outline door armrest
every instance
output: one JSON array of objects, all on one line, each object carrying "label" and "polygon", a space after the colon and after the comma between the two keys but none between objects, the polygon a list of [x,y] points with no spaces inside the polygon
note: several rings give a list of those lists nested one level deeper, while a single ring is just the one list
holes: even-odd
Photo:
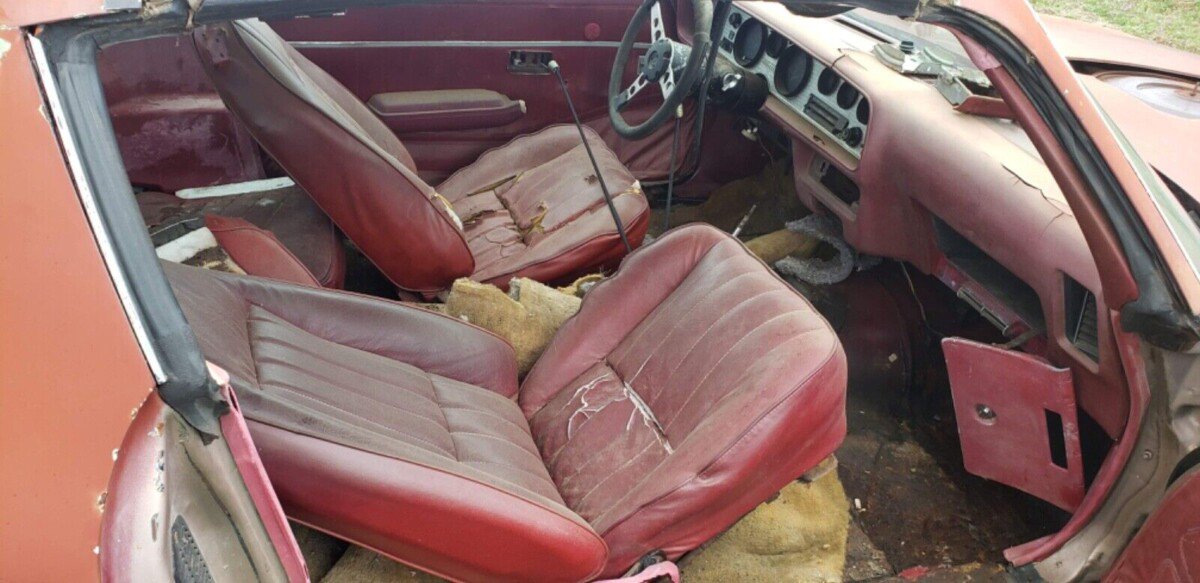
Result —
[{"label": "door armrest", "polygon": [[494,91],[479,89],[396,92],[377,94],[369,99],[367,105],[396,135],[421,132],[466,130],[503,126],[519,119],[525,112],[525,103],[521,100],[514,100]]}]

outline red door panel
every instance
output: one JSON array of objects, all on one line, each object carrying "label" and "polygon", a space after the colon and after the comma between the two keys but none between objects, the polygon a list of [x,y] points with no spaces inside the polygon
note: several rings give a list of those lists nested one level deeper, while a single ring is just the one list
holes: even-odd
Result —
[{"label": "red door panel", "polygon": [[[352,9],[338,16],[272,22],[274,28],[366,102],[374,94],[423,90],[486,89],[523,102],[525,112],[508,124],[484,128],[404,134],[400,136],[416,160],[421,176],[435,186],[452,172],[474,161],[483,151],[552,124],[572,122],[556,78],[550,75],[517,75],[506,69],[510,50],[549,51],[561,67],[583,121],[596,130],[643,182],[667,177],[673,126],[669,123],[648,139],[634,142],[619,138],[612,129],[606,113],[607,81],[617,46],[639,0],[558,0],[554,2],[499,0],[485,4],[459,2]],[[223,106],[198,63],[190,36],[130,42],[105,48],[98,57],[111,117],[132,183],[169,192],[188,187],[252,180],[266,176],[259,147]],[[752,173],[764,160],[759,148],[746,148],[730,115],[710,108],[705,124],[704,163],[696,179],[684,184],[681,194],[703,195],[718,184]],[[663,100],[653,88],[642,92],[625,114],[629,122],[642,122]],[[690,101],[680,135],[681,153],[691,141],[695,100]],[[632,81],[632,61],[625,74]],[[667,30],[673,30],[669,7]]]},{"label": "red door panel", "polygon": [[[497,127],[399,135],[414,157],[423,177],[435,185],[451,172],[473,161],[486,149],[553,124],[572,122],[557,79],[552,75],[514,74],[507,69],[511,50],[550,52],[559,64],[582,120],[600,131],[641,179],[665,176],[670,143],[669,125],[647,142],[629,143],[607,132],[607,84],[617,45],[640,2],[633,0],[535,2],[513,0],[483,4],[454,2],[352,9],[335,18],[276,21],[271,25],[311,60],[334,76],[365,102],[376,94],[410,91],[466,89],[487,89],[525,103],[526,113],[512,123]],[[646,91],[627,115],[632,120],[642,119],[662,102],[656,91]],[[633,79],[631,59],[626,78]]]}]

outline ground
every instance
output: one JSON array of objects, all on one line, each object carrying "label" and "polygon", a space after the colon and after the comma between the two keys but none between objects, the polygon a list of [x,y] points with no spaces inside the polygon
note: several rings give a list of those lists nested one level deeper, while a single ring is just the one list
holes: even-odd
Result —
[{"label": "ground", "polygon": [[1038,12],[1095,23],[1118,29],[1130,34],[1188,51],[1200,53],[1200,1],[1196,0],[1030,0]]}]

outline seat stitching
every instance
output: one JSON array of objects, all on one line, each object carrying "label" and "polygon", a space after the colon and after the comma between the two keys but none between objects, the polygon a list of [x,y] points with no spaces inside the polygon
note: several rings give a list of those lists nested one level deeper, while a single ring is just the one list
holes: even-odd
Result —
[{"label": "seat stitching", "polygon": [[[720,398],[709,403],[708,407],[700,414],[701,419],[707,418],[709,412],[716,408],[728,398],[736,393],[735,391],[726,391]],[[820,327],[816,327],[801,332],[794,336],[791,340],[798,340],[806,336],[815,331],[819,331]],[[750,374],[750,367],[746,367],[741,376],[740,376],[729,386],[736,386]],[[755,363],[759,362],[756,359]],[[680,414],[683,414],[681,409]]]},{"label": "seat stitching", "polygon": [[[381,406],[389,409],[395,413],[402,413],[418,420],[429,424],[437,429],[448,433],[448,429],[440,425],[436,421],[421,413],[399,406],[382,401],[361,393],[355,392],[354,395]],[[283,381],[268,381],[268,383],[260,386],[270,386],[279,383],[283,383]],[[302,390],[301,388],[296,385],[288,384]],[[313,377],[323,381],[325,380],[318,377]],[[318,399],[324,402],[330,402],[323,399]],[[302,369],[295,369],[304,372]]]},{"label": "seat stitching", "polygon": [[[585,501],[603,485],[615,477],[622,471],[646,453],[651,450],[651,446],[655,445],[657,441],[651,440],[643,449],[633,456],[623,464],[611,472],[608,476],[601,480],[579,498],[572,508],[579,512],[579,508],[583,506]],[[651,472],[647,472],[647,477],[650,473]]]},{"label": "seat stitching", "polygon": [[[533,133],[517,136],[505,143],[491,148],[487,150],[476,159],[476,161],[456,171],[449,176],[438,185],[438,190],[441,190],[443,186],[451,182],[451,180],[468,171],[471,167],[475,166],[487,158],[493,157],[498,152],[503,151],[519,141],[539,135],[561,127],[569,127],[569,124],[553,124]],[[611,150],[601,137],[600,143]],[[595,132],[586,126],[585,127],[587,131]],[[595,137],[599,137],[597,133]]]},{"label": "seat stitching", "polygon": [[[597,365],[602,364],[608,369],[601,374],[584,384],[585,385],[595,382],[598,382],[606,376],[611,376],[618,381],[621,381],[617,372],[610,366],[608,366],[607,359],[602,359],[596,363]],[[572,398],[566,401],[560,408],[560,409],[554,412],[552,416],[556,416],[564,412],[576,401]],[[580,387],[576,387],[575,390],[578,391]],[[548,416],[551,413],[547,412]],[[538,413],[541,413],[540,409]],[[582,374],[578,376],[583,376]]]},{"label": "seat stitching", "polygon": [[[623,360],[646,332],[654,328],[653,324],[658,320],[665,311],[656,309],[654,317],[648,320],[645,326],[631,342],[622,342],[623,349],[621,356],[613,358],[616,360]],[[696,303],[681,316],[677,318],[675,323],[667,332],[654,350],[648,351],[650,355],[647,360],[652,357],[654,352],[663,344],[670,335],[674,333],[703,302],[696,302]],[[752,275],[753,271],[749,271],[724,281],[706,295],[711,296],[717,293],[728,285],[740,279],[746,275]],[[666,299],[658,305],[659,306],[666,304]],[[673,296],[680,288],[677,288],[671,295]]]},{"label": "seat stitching", "polygon": [[[572,253],[582,249],[594,247],[603,239],[613,239],[611,246],[620,246],[620,240],[615,238],[617,234],[615,227],[610,230],[599,234],[579,243],[557,255],[551,257],[534,260],[530,263],[514,266],[509,266],[499,273],[486,277],[484,281],[494,281],[509,276],[514,276],[519,273],[538,268],[552,262],[556,257]],[[625,224],[627,232],[631,232],[648,220],[649,212],[649,206],[645,206]],[[496,261],[476,270],[471,277],[484,277],[478,274],[492,267],[500,260]],[[594,261],[599,252],[592,252],[590,261]],[[535,242],[534,248],[540,243]],[[545,277],[555,277],[550,274]],[[556,233],[563,229],[556,229]],[[642,194],[643,201],[646,198]]]},{"label": "seat stitching", "polygon": [[552,481],[547,482],[546,477],[528,469],[514,466],[500,462],[485,460],[461,460],[458,462],[468,466],[479,465],[485,465],[496,466],[511,469],[529,476],[536,478],[538,484],[532,485],[522,484],[499,475],[488,472],[489,477],[510,483],[520,488],[534,492],[541,496],[546,496],[537,490],[545,488],[556,493],[558,492]]},{"label": "seat stitching", "polygon": [[463,406],[451,406],[442,406],[443,411],[466,411],[471,413],[475,413],[499,419],[509,424],[518,429],[524,434],[530,434],[528,426],[523,426],[516,422],[503,416],[487,410]]},{"label": "seat stitching", "polygon": [[540,461],[542,455],[535,449],[531,450],[523,445],[519,445],[511,440],[495,435],[477,432],[451,430],[450,433],[452,437],[460,435],[481,437],[494,440],[514,446],[526,453],[533,455]]},{"label": "seat stitching", "polygon": [[[665,301],[675,294],[685,281],[691,278],[695,272],[695,266],[704,261],[720,243],[719,242],[705,250],[692,266],[688,274],[676,285],[674,290],[665,297],[663,301]],[[598,283],[596,288],[593,288],[593,293],[602,286],[620,276],[623,271],[630,265],[628,261],[623,261],[616,272],[612,277]],[[560,326],[560,331],[580,318],[580,314],[587,310],[587,306],[585,305]],[[539,359],[530,370],[525,377],[527,381],[537,373],[546,359]],[[630,328],[631,331],[639,327],[650,318],[654,316],[657,308],[642,317],[639,321]],[[553,395],[552,395],[527,416],[531,418],[541,412]],[[649,209],[647,206],[643,214],[649,214]],[[554,347],[553,342],[546,350]],[[641,248],[636,251],[642,251]],[[563,389],[560,387],[559,392]],[[637,257],[631,254],[632,257]],[[554,395],[559,393],[555,392]]]},{"label": "seat stitching", "polygon": [[[615,439],[600,449],[593,452],[589,458],[568,475],[561,475],[559,482],[560,486],[565,487],[568,482],[578,476],[596,460],[609,451],[617,446],[621,445],[621,440]],[[560,454],[566,451],[567,447],[571,442],[569,439],[560,449]],[[555,471],[557,471],[557,465],[555,461]]]},{"label": "seat stitching", "polygon": [[[272,381],[269,386],[283,390],[329,407],[375,426],[382,428],[388,431],[400,434],[430,445],[436,448],[449,457],[450,452],[443,447],[433,442],[426,439],[403,431],[398,428],[390,427],[344,409],[334,404],[307,393],[302,389],[280,381]],[[396,410],[404,412],[416,416],[416,414],[400,409]]]},{"label": "seat stitching", "polygon": [[[562,456],[573,441],[573,437],[568,435],[568,438],[560,445],[552,456],[548,464],[557,465],[557,460]],[[574,435],[578,435],[591,420],[599,416],[599,412],[591,416],[586,418],[579,426],[575,428]],[[615,441],[607,445],[600,451],[605,451],[616,443]]]},{"label": "seat stitching", "polygon": [[[346,366],[336,361],[284,341],[271,339],[260,339],[259,343],[270,343],[294,349],[338,368],[390,387],[401,389],[411,394],[422,398],[437,407],[437,402],[427,395],[414,388],[388,380],[379,378],[366,372]],[[301,368],[293,363],[269,356],[262,356],[259,360],[292,368],[319,379],[337,387],[339,383],[309,370]],[[387,402],[372,398],[374,401],[391,405]]]},{"label": "seat stitching", "polygon": [[716,360],[707,373],[693,387],[684,402],[676,409],[676,413],[669,422],[664,425],[664,431],[670,427],[678,417],[680,412],[684,410],[697,393],[699,388],[720,365],[723,360],[738,346],[758,330],[763,327],[781,318],[795,314],[807,312],[805,310],[797,309],[784,313],[778,314],[764,321],[751,330],[746,333],[725,351],[720,358]]},{"label": "seat stitching", "polygon": [[[686,277],[682,280],[670,294],[664,298],[647,318],[638,324],[638,334],[629,342],[622,342],[621,346],[625,348],[620,357],[615,357],[614,360],[622,360],[637,342],[650,330],[654,328],[653,324],[666,312],[660,308],[664,305],[683,288],[692,275],[697,272],[695,265]],[[671,329],[672,333],[676,327],[682,324],[691,313],[700,306],[698,301],[681,317]],[[747,274],[754,273],[750,271],[739,275],[720,284],[717,289]],[[697,262],[696,266],[705,259],[712,250],[712,248]],[[731,258],[727,257],[714,267],[719,267]]]},{"label": "seat stitching", "polygon": [[429,383],[432,395],[432,399],[442,419],[444,427],[450,434],[453,451],[453,457],[455,461],[459,461],[459,454],[457,444],[454,438],[453,430],[451,429],[449,421],[442,409],[438,387],[428,373],[425,373],[424,376]]},{"label": "seat stitching", "polygon": [[[780,290],[776,289],[770,289],[746,298],[734,306],[728,309],[699,335],[684,355],[680,358],[667,376],[667,378],[672,378],[685,361],[716,326],[730,316],[734,311],[747,303]],[[655,397],[656,402],[658,396],[661,395],[661,391]]]},{"label": "seat stitching", "polygon": [[[265,336],[251,332],[251,337],[255,340],[262,343],[270,343],[300,352],[329,364],[333,365],[380,383],[402,389],[423,398],[436,406],[438,404],[436,400],[414,389],[401,384],[396,384],[393,380],[381,378],[367,372],[349,367],[320,353],[314,352],[307,348],[275,336]],[[380,358],[386,359],[397,365],[408,366],[420,373],[424,373],[421,369],[385,356],[342,345],[337,345],[342,347],[373,355]],[[259,319],[257,321],[281,327],[277,322]],[[314,335],[315,338],[331,344],[337,344]],[[302,370],[290,363],[280,361],[280,363]],[[264,360],[279,360],[269,357],[264,357]],[[425,379],[432,383],[427,374],[424,374]],[[317,375],[306,370],[307,374]],[[332,382],[335,386],[338,383]]]}]

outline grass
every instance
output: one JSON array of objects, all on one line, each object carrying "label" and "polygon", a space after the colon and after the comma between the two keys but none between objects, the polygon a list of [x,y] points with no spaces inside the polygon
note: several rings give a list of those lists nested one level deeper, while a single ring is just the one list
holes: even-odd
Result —
[{"label": "grass", "polygon": [[1133,35],[1191,52],[1200,53],[1200,0],[1031,0],[1035,8],[1040,12],[1094,23],[1118,29]]}]

